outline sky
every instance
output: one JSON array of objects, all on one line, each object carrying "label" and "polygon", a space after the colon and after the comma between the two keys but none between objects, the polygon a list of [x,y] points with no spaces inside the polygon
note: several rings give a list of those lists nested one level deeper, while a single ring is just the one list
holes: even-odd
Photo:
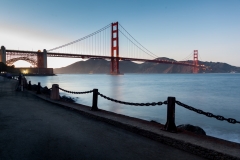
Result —
[{"label": "sky", "polygon": [[[0,0],[0,45],[6,47],[6,49],[23,50],[29,50],[34,51],[46,49],[51,49],[83,37],[98,30],[111,23],[118,21],[136,40],[153,53],[160,57],[166,57],[181,61],[195,50],[199,52],[199,60],[217,62],[225,62],[231,65],[240,67],[240,0],[40,0]],[[60,58],[48,58],[48,67],[53,68],[63,67],[73,63],[82,59]],[[15,67],[29,66],[29,62],[19,61],[15,63]]]}]

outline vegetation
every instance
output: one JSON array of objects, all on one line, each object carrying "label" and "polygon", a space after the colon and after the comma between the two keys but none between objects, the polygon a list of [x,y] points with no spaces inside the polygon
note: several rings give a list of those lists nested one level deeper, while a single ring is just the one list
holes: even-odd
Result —
[{"label": "vegetation", "polygon": [[15,68],[14,64],[13,66],[8,66],[2,62],[0,62],[0,73],[4,72],[5,73],[18,73],[21,71],[19,69]]}]

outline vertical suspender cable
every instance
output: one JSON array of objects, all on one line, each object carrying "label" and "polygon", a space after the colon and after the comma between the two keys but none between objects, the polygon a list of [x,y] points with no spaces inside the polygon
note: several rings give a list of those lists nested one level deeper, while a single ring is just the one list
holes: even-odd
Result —
[{"label": "vertical suspender cable", "polygon": [[102,49],[101,45],[101,42],[102,38],[101,40],[102,36],[101,38],[102,30],[100,33],[100,41],[99,39],[100,46],[99,44],[100,51],[99,52],[101,56],[102,54],[101,47]]},{"label": "vertical suspender cable", "polygon": [[96,53],[93,55],[96,55],[97,49],[97,33],[95,36],[95,48],[93,49],[95,49],[94,53]]}]

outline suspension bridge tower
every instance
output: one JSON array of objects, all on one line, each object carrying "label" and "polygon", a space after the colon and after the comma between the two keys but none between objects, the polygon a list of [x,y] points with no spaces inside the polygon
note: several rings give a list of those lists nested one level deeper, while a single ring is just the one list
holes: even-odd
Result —
[{"label": "suspension bridge tower", "polygon": [[198,50],[194,50],[193,59],[193,65],[194,65],[193,69],[193,73],[198,73],[199,68],[198,67]]},{"label": "suspension bridge tower", "polygon": [[6,64],[6,48],[3,46],[1,46],[0,53],[0,62],[4,62],[2,63]]},{"label": "suspension bridge tower", "polygon": [[118,26],[118,22],[114,22],[116,23],[112,23],[111,28],[111,63],[110,74],[114,75],[118,75],[120,74],[119,67],[119,37]]}]

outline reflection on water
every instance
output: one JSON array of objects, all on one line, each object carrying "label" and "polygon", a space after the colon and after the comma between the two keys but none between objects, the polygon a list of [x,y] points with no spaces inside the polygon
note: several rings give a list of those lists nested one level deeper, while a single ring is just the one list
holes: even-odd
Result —
[{"label": "reflection on water", "polygon": [[[109,94],[110,92],[109,96],[113,96],[110,98],[113,98],[117,100],[121,100],[123,99],[122,92],[122,87],[123,79],[121,75],[119,76],[108,76],[110,84],[108,84],[112,87],[109,87]],[[117,113],[121,113],[121,109],[120,105],[116,105],[114,106],[109,104],[110,108],[110,111]]]},{"label": "reflection on water", "polygon": [[[234,118],[240,120],[239,116],[240,110],[240,86],[238,85],[240,81],[240,74],[146,74],[127,74],[120,76],[115,76],[99,74],[84,74],[76,75],[63,75],[44,77],[27,77],[27,79],[32,81],[32,84],[37,84],[37,82],[41,82],[42,86],[46,86],[50,88],[52,84],[59,84],[60,87],[71,91],[77,91],[79,92],[92,90],[93,88],[97,88],[99,92],[111,98],[122,101],[140,103],[166,101],[168,96],[176,97],[177,100],[194,107],[217,115],[221,115],[227,118]],[[203,115],[198,114],[176,105],[176,125],[190,123],[194,125],[200,126],[207,131],[207,134],[221,138],[226,139],[240,143],[240,124],[230,124],[225,121],[219,121],[214,118],[209,118]],[[98,107],[102,109],[122,114],[147,120],[154,120],[164,124],[166,121],[166,105],[158,106],[131,106],[115,103],[99,97],[98,100]],[[90,106],[92,105],[92,94],[73,95],[61,91],[60,94],[74,97],[78,97],[76,102]]]}]

